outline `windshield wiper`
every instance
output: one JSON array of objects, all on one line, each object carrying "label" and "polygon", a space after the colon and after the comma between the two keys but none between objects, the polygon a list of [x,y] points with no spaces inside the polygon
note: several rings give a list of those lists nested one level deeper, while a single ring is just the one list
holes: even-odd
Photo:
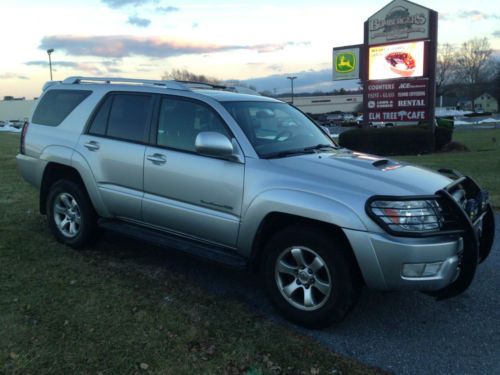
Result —
[{"label": "windshield wiper", "polygon": [[263,156],[266,159],[278,158],[295,155],[305,154],[309,154],[314,153],[314,150],[299,149],[297,150],[288,150],[271,153],[268,154]]},{"label": "windshield wiper", "polygon": [[311,151],[320,150],[326,148],[335,149],[335,147],[333,145],[329,144],[317,144],[317,145],[304,148],[304,151]]}]

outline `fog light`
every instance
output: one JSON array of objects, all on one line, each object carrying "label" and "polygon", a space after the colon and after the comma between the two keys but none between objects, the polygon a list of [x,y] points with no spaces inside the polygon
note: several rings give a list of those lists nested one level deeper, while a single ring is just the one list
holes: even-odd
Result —
[{"label": "fog light", "polygon": [[404,264],[402,270],[402,277],[426,277],[435,276],[439,271],[442,265],[442,262],[436,262],[434,263],[422,263]]},{"label": "fog light", "polygon": [[480,206],[481,211],[484,211],[486,208],[489,202],[489,194],[487,191],[481,190],[479,194],[478,199]]}]

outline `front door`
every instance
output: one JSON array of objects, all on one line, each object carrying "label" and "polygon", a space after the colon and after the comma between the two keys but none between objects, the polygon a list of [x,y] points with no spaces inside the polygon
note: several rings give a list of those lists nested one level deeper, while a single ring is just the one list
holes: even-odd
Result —
[{"label": "front door", "polygon": [[163,96],[160,102],[157,128],[154,145],[146,148],[144,171],[144,184],[143,217],[145,222],[158,226],[173,232],[227,246],[234,247],[236,243],[240,220],[243,190],[244,164],[196,154],[195,140],[198,133],[202,131],[217,131],[231,138],[231,134],[218,114],[207,104],[190,99],[171,96]]}]

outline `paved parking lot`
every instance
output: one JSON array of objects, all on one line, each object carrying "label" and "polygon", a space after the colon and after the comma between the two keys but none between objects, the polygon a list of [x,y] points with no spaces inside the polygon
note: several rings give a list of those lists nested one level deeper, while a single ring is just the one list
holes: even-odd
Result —
[{"label": "paved parking lot", "polygon": [[469,290],[462,295],[453,299],[437,302],[433,298],[417,292],[398,292],[386,293],[364,290],[358,305],[348,318],[339,326],[319,331],[307,330],[284,321],[273,310],[259,284],[257,276],[231,270],[161,250],[152,249],[137,253],[132,261],[180,273],[205,288],[207,292],[242,301],[257,313],[300,332],[313,337],[333,351],[355,358],[365,363],[399,374],[500,374],[500,281],[498,271],[500,267],[500,215],[497,215],[496,242],[489,258],[479,268],[477,276]]}]

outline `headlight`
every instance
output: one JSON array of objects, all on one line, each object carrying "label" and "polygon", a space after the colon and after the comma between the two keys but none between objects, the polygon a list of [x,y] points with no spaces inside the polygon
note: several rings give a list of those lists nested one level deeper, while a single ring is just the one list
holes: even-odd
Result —
[{"label": "headlight", "polygon": [[392,231],[401,232],[431,232],[440,230],[443,220],[440,212],[440,208],[438,202],[434,200],[417,200],[401,201],[375,200],[370,202],[369,207],[372,216],[376,218],[378,222]]}]

